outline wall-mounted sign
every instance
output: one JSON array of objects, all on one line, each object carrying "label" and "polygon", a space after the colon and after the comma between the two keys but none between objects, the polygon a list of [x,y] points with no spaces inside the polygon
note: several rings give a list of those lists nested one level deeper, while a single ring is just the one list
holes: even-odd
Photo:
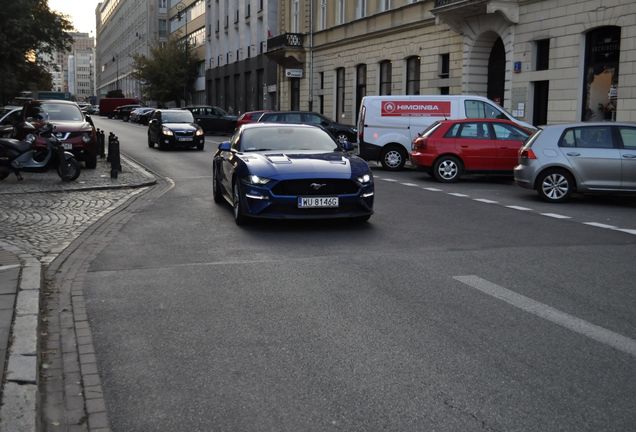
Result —
[{"label": "wall-mounted sign", "polygon": [[303,76],[303,69],[285,69],[285,76],[288,78],[302,78]]},{"label": "wall-mounted sign", "polygon": [[516,61],[515,63],[514,61],[514,73],[520,73],[521,71],[522,63],[520,61]]}]

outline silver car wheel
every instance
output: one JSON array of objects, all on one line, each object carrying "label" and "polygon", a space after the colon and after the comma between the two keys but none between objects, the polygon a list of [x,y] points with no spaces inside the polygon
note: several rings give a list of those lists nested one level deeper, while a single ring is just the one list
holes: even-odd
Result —
[{"label": "silver car wheel", "polygon": [[551,200],[562,200],[566,196],[567,196],[570,190],[569,180],[563,175],[559,173],[552,173],[544,178],[541,187],[544,195]]},{"label": "silver car wheel", "polygon": [[438,172],[441,177],[446,180],[450,180],[456,177],[458,172],[458,167],[454,160],[445,160],[440,163],[438,168]]},{"label": "silver car wheel", "polygon": [[402,159],[402,157],[399,151],[393,150],[391,150],[386,153],[384,160],[387,166],[393,168],[400,166]]}]

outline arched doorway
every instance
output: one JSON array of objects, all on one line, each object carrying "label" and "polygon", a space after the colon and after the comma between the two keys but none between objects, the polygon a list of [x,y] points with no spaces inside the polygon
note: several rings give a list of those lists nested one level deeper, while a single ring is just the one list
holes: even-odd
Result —
[{"label": "arched doorway", "polygon": [[502,40],[499,36],[495,41],[490,52],[488,63],[487,97],[502,106],[504,105],[505,82],[505,72],[506,58],[504,45]]}]

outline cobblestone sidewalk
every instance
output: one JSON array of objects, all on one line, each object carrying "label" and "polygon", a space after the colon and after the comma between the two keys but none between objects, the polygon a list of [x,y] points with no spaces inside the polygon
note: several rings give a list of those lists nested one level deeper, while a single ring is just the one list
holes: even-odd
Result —
[{"label": "cobblestone sidewalk", "polygon": [[[85,319],[78,326],[86,326],[86,330],[76,329],[72,318],[68,320],[74,305],[79,318],[83,317],[82,304],[69,304],[70,297],[61,299],[57,287],[70,285],[73,281],[67,279],[60,281],[54,276],[49,276],[45,287],[40,290],[43,279],[39,276],[25,280],[25,265],[36,266],[37,275],[44,274],[52,262],[63,253],[78,237],[91,235],[96,222],[123,205],[155,183],[156,177],[132,161],[122,157],[122,172],[113,180],[110,175],[110,165],[105,161],[100,160],[95,170],[84,170],[75,182],[62,182],[53,170],[43,173],[23,173],[24,180],[19,182],[13,174],[0,183],[0,285],[3,291],[0,306],[0,354],[11,362],[15,357],[16,347],[40,345],[37,353],[31,351],[19,357],[18,372],[23,371],[28,380],[18,378],[5,384],[4,367],[0,368],[2,375],[0,394],[2,398],[0,431],[73,430],[89,430],[89,418],[93,424],[92,430],[108,430],[105,411],[101,398],[92,391],[90,399],[80,388],[84,378],[79,369],[79,353],[75,347],[76,362],[65,361],[66,369],[62,371],[62,354],[82,343],[81,354],[88,354],[93,343],[85,338],[78,341],[88,329]],[[37,406],[39,399],[45,404],[55,404],[55,409],[47,411],[49,415],[42,415]],[[29,299],[29,312],[35,317],[24,327],[25,305],[21,298]],[[83,356],[82,373],[94,371],[94,360],[89,364]],[[49,329],[60,336],[60,329],[64,329],[62,337],[47,337]],[[74,301],[83,300],[83,293],[79,289],[75,294]],[[38,285],[31,291],[20,293],[26,285]],[[49,316],[58,316],[62,321],[47,322]],[[25,393],[26,383],[31,383],[35,390]],[[15,377],[15,369],[9,365],[8,369]],[[58,262],[54,269],[59,270],[62,264]],[[37,397],[37,390],[43,393]]]}]

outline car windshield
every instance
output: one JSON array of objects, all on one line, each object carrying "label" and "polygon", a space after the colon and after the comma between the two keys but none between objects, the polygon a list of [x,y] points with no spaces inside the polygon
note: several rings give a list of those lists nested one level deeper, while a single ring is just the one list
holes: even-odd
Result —
[{"label": "car windshield", "polygon": [[189,111],[173,111],[169,112],[162,112],[162,119],[164,123],[193,123],[194,119],[192,113]]},{"label": "car windshield", "polygon": [[83,115],[77,105],[69,104],[43,103],[41,104],[33,105],[29,106],[26,115],[27,118],[31,117],[35,120],[54,121],[83,121],[84,119]]},{"label": "car windshield", "polygon": [[338,146],[330,136],[322,130],[317,128],[293,127],[263,127],[249,129],[244,131],[241,138],[241,148],[243,152],[258,151],[268,151],[273,150],[277,151],[298,150],[312,150],[330,152],[337,150]]}]

